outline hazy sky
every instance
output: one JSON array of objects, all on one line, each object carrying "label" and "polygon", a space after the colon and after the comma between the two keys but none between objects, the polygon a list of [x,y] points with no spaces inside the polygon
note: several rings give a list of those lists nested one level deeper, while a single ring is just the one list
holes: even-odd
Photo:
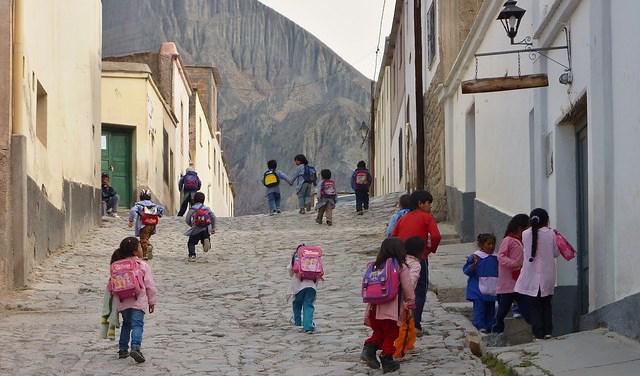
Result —
[{"label": "hazy sky", "polygon": [[[375,54],[378,38],[378,33],[384,0],[259,0],[298,24],[320,39],[339,55],[369,78],[373,78]],[[384,39],[390,32],[393,10],[394,0],[386,0],[384,18],[378,63],[379,66],[384,48]]]}]

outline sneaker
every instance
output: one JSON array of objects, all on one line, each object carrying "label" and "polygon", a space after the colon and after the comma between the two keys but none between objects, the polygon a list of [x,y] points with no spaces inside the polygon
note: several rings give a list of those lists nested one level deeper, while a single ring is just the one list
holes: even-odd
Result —
[{"label": "sneaker", "polygon": [[194,254],[193,256],[189,256],[188,261],[191,262],[196,262],[196,257]]},{"label": "sneaker", "polygon": [[332,226],[332,221],[328,220],[327,219],[326,223],[328,226]]},{"label": "sneaker", "polygon": [[315,222],[318,224],[322,224],[322,219],[318,218],[316,218]]},{"label": "sneaker", "polygon": [[522,316],[520,313],[513,313],[512,317],[515,319],[519,319],[523,317]]},{"label": "sneaker", "polygon": [[363,211],[359,211],[358,210],[357,215],[362,215],[365,213]]},{"label": "sneaker", "polygon": [[314,332],[314,330],[305,330],[304,333],[309,334],[313,334]]},{"label": "sneaker", "polygon": [[118,214],[114,212],[113,212],[108,215],[114,218],[120,218]]},{"label": "sneaker", "polygon": [[139,349],[135,350],[132,350],[130,354],[131,357],[138,363],[142,363],[146,360],[142,353],[141,353]]},{"label": "sneaker", "polygon": [[118,358],[120,359],[124,359],[128,357],[129,357],[129,352],[125,350],[120,350],[118,353]]},{"label": "sneaker", "polygon": [[211,244],[210,239],[204,239],[203,242],[203,249],[205,253],[209,251],[211,248]]},{"label": "sneaker", "polygon": [[553,335],[548,334],[544,336],[544,339],[547,340],[554,338],[551,336]]},{"label": "sneaker", "polygon": [[304,208],[303,208],[299,210],[299,214],[305,214],[306,212]]},{"label": "sneaker", "polygon": [[418,337],[418,338],[423,336],[423,332],[421,328],[416,328],[416,337]]},{"label": "sneaker", "polygon": [[276,212],[277,214],[281,214],[281,210],[279,209],[277,209]]},{"label": "sneaker", "polygon": [[479,332],[482,334],[487,334],[488,332],[487,330],[483,328],[484,329],[480,329]]}]

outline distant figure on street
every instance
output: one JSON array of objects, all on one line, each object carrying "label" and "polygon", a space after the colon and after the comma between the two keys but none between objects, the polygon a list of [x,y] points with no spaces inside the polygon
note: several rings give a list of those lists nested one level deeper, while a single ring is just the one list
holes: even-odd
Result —
[{"label": "distant figure on street", "polygon": [[281,214],[281,200],[280,183],[284,181],[291,185],[293,184],[289,177],[281,171],[277,169],[277,160],[269,160],[267,163],[267,170],[264,172],[262,182],[266,189],[266,196],[270,212],[270,215]]},{"label": "distant figure on street", "polygon": [[[130,356],[138,363],[144,362],[145,358],[140,351],[144,326],[145,309],[148,305],[149,314],[154,312],[157,292],[151,268],[147,263],[141,260],[142,255],[142,248],[138,239],[134,237],[127,237],[121,242],[120,246],[112,256],[111,269],[111,275],[108,286],[108,290],[119,299],[118,310],[122,315],[123,321],[121,326],[118,355],[121,360]],[[136,279],[129,276],[137,276],[138,283],[132,282]],[[129,342],[132,346],[129,353]]]},{"label": "distant figure on street", "polygon": [[119,201],[119,196],[110,183],[110,176],[106,173],[102,173],[101,177],[102,181],[102,200],[105,204],[106,208],[106,214],[114,217],[118,217],[117,213]]},{"label": "distant figure on street", "polygon": [[525,317],[531,325],[533,334],[537,339],[551,338],[553,329],[552,320],[552,300],[556,282],[556,258],[560,255],[554,230],[549,227],[549,216],[545,209],[537,208],[530,213],[530,228],[524,231],[522,235],[524,249],[523,266],[514,288],[515,292],[521,294],[525,305]]},{"label": "distant figure on street", "polygon": [[366,163],[363,161],[359,161],[356,170],[353,172],[351,180],[351,186],[355,193],[356,199],[356,210],[358,215],[363,215],[363,209],[368,212],[369,206],[369,192],[373,179],[369,171],[366,167]]},{"label": "distant figure on street", "polygon": [[135,235],[139,237],[143,253],[143,260],[148,260],[153,258],[153,247],[150,243],[150,237],[156,233],[156,227],[159,222],[159,220],[164,214],[164,208],[151,200],[150,190],[142,189],[139,196],[140,201],[136,202],[129,212],[129,226],[130,228],[135,226]]},{"label": "distant figure on street", "polygon": [[196,171],[192,167],[188,167],[184,176],[181,177],[178,183],[178,187],[181,194],[181,205],[179,211],[177,215],[180,217],[184,215],[188,208],[193,202],[194,194],[200,190],[201,186],[201,181],[198,176]]},{"label": "distant figure on street", "polygon": [[336,205],[337,195],[336,183],[331,178],[331,171],[327,169],[323,169],[320,174],[322,179],[318,185],[318,191],[317,193],[318,201],[317,205],[318,213],[316,220],[318,224],[323,224],[323,217],[326,216],[326,224],[331,227],[333,218],[332,213]]},{"label": "distant figure on street", "polygon": [[498,260],[494,253],[496,242],[495,235],[484,233],[478,235],[477,240],[478,250],[468,257],[462,271],[468,276],[466,292],[466,299],[473,302],[473,309],[472,324],[482,333],[488,333],[492,330],[495,320],[496,288],[498,277]]},{"label": "distant figure on street", "polygon": [[211,248],[210,235],[215,233],[216,218],[212,210],[208,207],[204,205],[205,199],[205,194],[201,192],[194,193],[194,202],[186,216],[184,221],[191,227],[184,234],[189,237],[187,245],[188,249],[188,261],[192,262],[196,262],[196,255],[195,246],[200,242],[203,246],[203,250],[206,254]]},{"label": "distant figure on street", "polygon": [[422,314],[426,300],[427,289],[428,285],[428,257],[430,253],[435,253],[440,242],[441,236],[435,219],[431,213],[431,209],[433,198],[429,192],[423,191],[415,191],[410,195],[411,205],[410,207],[411,211],[399,219],[397,224],[392,233],[392,237],[397,237],[404,241],[415,236],[419,237],[425,241],[425,247],[421,259],[421,268],[420,277],[415,291],[416,303],[416,308],[414,312],[414,317],[417,335],[418,337],[422,336]]},{"label": "distant figure on street", "polygon": [[299,213],[304,214],[312,210],[312,198],[313,186],[316,186],[317,182],[317,175],[315,167],[309,165],[309,162],[303,154],[299,154],[294,157],[294,162],[296,166],[295,172],[291,181],[296,184],[297,190],[296,190],[298,198]]},{"label": "distant figure on street", "polygon": [[387,238],[391,237],[391,235],[399,219],[409,212],[411,204],[410,195],[406,194],[400,197],[397,205],[399,209],[394,213],[390,219],[387,227],[386,234]]}]

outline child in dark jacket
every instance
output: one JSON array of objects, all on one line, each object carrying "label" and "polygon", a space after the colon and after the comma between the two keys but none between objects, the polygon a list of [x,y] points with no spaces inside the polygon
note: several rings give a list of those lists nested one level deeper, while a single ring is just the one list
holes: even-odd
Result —
[{"label": "child in dark jacket", "polygon": [[194,203],[190,209],[186,216],[185,221],[190,227],[185,234],[189,237],[188,242],[188,261],[195,262],[196,260],[196,255],[195,246],[200,242],[202,243],[204,252],[208,252],[211,248],[210,235],[215,233],[215,227],[216,217],[211,209],[204,205],[205,197],[204,193],[198,191],[194,196]]},{"label": "child in dark jacket", "polygon": [[473,325],[482,333],[490,332],[495,322],[495,313],[496,291],[498,276],[498,258],[493,254],[495,249],[496,239],[493,234],[479,234],[477,240],[479,249],[469,256],[462,270],[468,277],[466,293],[466,298],[473,302]]},{"label": "child in dark jacket", "polygon": [[363,215],[363,208],[365,211],[369,209],[369,192],[373,179],[369,171],[366,167],[366,163],[363,161],[359,161],[357,165],[357,169],[353,172],[351,180],[351,186],[355,193],[356,199],[356,210],[358,215]]}]

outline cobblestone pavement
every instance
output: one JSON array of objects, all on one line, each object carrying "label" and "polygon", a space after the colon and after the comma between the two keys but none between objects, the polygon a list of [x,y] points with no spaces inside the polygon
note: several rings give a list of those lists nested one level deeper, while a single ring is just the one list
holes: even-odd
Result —
[{"label": "cobblestone pavement", "polygon": [[[382,238],[383,229],[392,210],[393,198],[372,201],[372,210],[364,216],[355,216],[353,204],[339,206],[334,215],[334,227],[317,225],[312,214],[285,213],[275,217],[262,215],[219,220],[218,232],[213,239],[213,250],[206,255],[199,251],[197,264],[186,262],[185,226],[176,218],[165,218],[160,222],[158,234],[152,237],[155,259],[151,262],[159,292],[159,300],[155,313],[146,315],[143,348],[147,362],[137,365],[131,359],[117,360],[117,342],[99,338],[99,315],[110,256],[122,238],[131,234],[124,219],[106,221],[77,245],[57,252],[35,271],[31,287],[2,297],[0,308],[0,375],[158,375],[162,374],[181,375],[208,374],[213,375],[355,375],[382,374],[381,370],[371,370],[359,362],[361,345],[368,332],[362,323],[365,306],[361,303],[360,292],[361,273],[366,261],[373,257]],[[480,361],[463,348],[465,331],[470,324],[459,315],[447,313],[430,293],[425,314],[428,334],[418,340],[416,351],[402,365],[399,375],[489,375]],[[315,319],[318,331],[312,335],[302,333],[289,324],[290,306],[286,301],[288,278],[285,268],[296,245],[302,242],[320,245],[325,249],[326,281],[318,293]]]}]

